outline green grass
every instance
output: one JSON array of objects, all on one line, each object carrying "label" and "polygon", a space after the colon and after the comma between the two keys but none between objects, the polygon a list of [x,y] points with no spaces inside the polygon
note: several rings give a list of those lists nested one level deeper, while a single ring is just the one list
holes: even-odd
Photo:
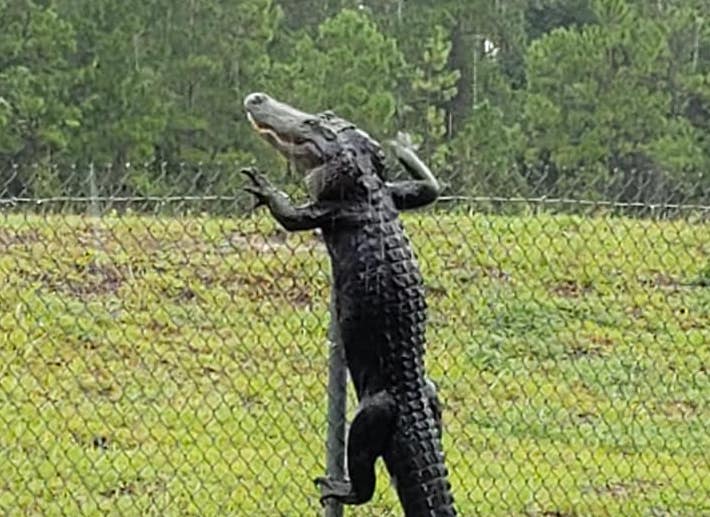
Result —
[{"label": "green grass", "polygon": [[[12,515],[319,515],[318,494],[311,480],[324,472],[326,342],[329,265],[323,248],[311,234],[283,236],[265,216],[246,219],[46,216],[5,215],[0,220],[0,441],[4,474],[0,483],[0,512]],[[710,227],[698,224],[542,215],[519,217],[415,214],[404,218],[427,282],[430,311],[427,364],[445,402],[445,447],[460,515],[710,515],[710,287]],[[381,464],[377,492],[371,504],[346,511],[351,516],[397,516],[400,510]]]}]

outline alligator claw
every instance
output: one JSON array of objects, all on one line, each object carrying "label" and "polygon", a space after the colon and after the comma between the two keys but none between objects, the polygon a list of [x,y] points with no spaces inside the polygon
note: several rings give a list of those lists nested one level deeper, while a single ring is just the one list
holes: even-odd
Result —
[{"label": "alligator claw", "polygon": [[266,198],[260,190],[249,187],[244,187],[243,190],[253,195],[257,199],[251,209],[255,209],[263,205],[266,205]]},{"label": "alligator claw", "polygon": [[352,486],[350,482],[341,480],[337,480],[327,477],[319,477],[314,480],[314,482],[321,490],[320,504],[324,506],[327,500],[333,498],[341,501],[350,499],[352,495]]},{"label": "alligator claw", "polygon": [[268,199],[272,194],[273,188],[266,177],[253,167],[241,168],[240,172],[248,177],[252,184],[251,186],[243,187],[243,190],[251,194],[256,198],[256,202],[252,208],[255,209],[268,203]]},{"label": "alligator claw", "polygon": [[240,172],[248,177],[255,186],[265,187],[270,185],[268,179],[257,169],[253,167],[245,167],[240,170]]}]

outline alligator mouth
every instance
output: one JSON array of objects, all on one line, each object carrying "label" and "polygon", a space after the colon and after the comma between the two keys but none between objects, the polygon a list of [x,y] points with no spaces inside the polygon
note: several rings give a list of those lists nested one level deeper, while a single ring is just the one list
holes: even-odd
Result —
[{"label": "alligator mouth", "polygon": [[247,111],[246,114],[249,121],[255,131],[265,138],[270,139],[281,147],[286,148],[303,145],[310,143],[310,140],[306,138],[295,136],[290,138],[282,135],[275,129],[266,123],[257,120],[251,112]]},{"label": "alligator mouth", "polygon": [[257,122],[253,115],[249,112],[247,112],[247,117],[253,128],[261,135],[272,140],[280,146],[284,148],[288,148],[298,142],[286,140],[279,135],[276,130],[265,124]]}]

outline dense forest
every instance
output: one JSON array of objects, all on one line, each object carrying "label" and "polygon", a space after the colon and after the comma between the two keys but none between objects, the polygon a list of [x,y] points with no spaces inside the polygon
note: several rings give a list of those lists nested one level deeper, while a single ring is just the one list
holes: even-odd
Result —
[{"label": "dense forest", "polygon": [[85,169],[93,163],[100,191],[140,195],[170,192],[233,192],[243,179],[230,171],[256,161],[282,180],[295,180],[284,163],[253,134],[243,114],[242,99],[251,91],[264,91],[307,110],[331,109],[353,120],[383,143],[401,130],[411,134],[420,152],[453,193],[471,195],[558,195],[643,201],[708,201],[710,179],[710,0],[118,0],[0,0],[0,191],[7,195],[87,194]]}]

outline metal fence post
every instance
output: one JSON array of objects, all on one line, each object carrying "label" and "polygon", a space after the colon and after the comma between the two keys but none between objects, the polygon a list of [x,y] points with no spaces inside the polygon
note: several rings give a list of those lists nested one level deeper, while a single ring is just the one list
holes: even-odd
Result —
[{"label": "metal fence post", "polygon": [[[345,428],[346,400],[347,394],[346,390],[347,374],[344,350],[335,312],[334,299],[331,295],[330,308],[330,321],[328,333],[329,349],[327,428],[326,461],[327,475],[337,479],[343,479],[345,475]],[[325,517],[343,517],[343,512],[342,504],[330,500],[325,507]]]},{"label": "metal fence post", "polygon": [[98,197],[99,197],[95,174],[94,163],[92,162],[89,164],[88,179],[90,195],[89,210],[89,214],[93,217],[98,218],[100,215],[100,209]]}]

